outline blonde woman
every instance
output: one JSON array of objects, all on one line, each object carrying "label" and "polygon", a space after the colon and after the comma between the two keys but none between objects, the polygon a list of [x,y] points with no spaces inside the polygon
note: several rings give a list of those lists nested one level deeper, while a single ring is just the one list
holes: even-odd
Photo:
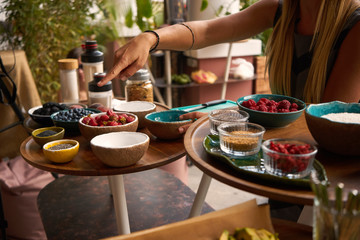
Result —
[{"label": "blonde woman", "polygon": [[178,24],[141,34],[116,51],[114,65],[100,84],[101,85],[117,76],[123,81],[136,72],[147,61],[149,50],[161,49],[182,50],[203,48],[207,46],[224,42],[235,41],[248,38],[269,28],[274,27],[273,33],[268,44],[267,52],[271,89],[273,93],[289,95],[299,98],[309,103],[323,102],[337,100],[348,102],[357,102],[360,98],[360,1],[356,0],[261,0],[244,10],[228,16],[211,20],[187,22],[183,24]]}]

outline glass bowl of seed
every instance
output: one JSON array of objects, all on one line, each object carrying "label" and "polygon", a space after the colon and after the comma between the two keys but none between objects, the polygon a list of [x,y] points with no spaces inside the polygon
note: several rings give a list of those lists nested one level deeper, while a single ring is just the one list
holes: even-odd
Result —
[{"label": "glass bowl of seed", "polygon": [[46,158],[51,161],[55,163],[65,163],[71,161],[77,154],[79,150],[79,142],[75,140],[69,139],[63,139],[61,140],[57,140],[46,143],[43,147],[43,152]]},{"label": "glass bowl of seed", "polygon": [[260,125],[252,123],[246,122],[230,122],[228,123],[224,123],[218,126],[219,137],[220,141],[220,147],[221,151],[227,155],[234,156],[247,156],[257,154],[260,150],[261,145],[265,128]]}]

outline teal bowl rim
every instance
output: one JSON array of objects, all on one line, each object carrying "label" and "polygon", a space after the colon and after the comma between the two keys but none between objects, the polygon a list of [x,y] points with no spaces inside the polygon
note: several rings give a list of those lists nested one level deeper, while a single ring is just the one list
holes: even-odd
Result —
[{"label": "teal bowl rim", "polygon": [[193,120],[189,119],[182,120],[176,121],[157,121],[153,119],[149,119],[149,116],[154,115],[155,115],[165,112],[173,112],[182,113],[179,115],[182,115],[188,113],[189,113],[189,112],[182,110],[164,110],[166,111],[161,111],[149,113],[146,116],[145,114],[145,119],[152,122],[165,123],[177,123],[190,122]]},{"label": "teal bowl rim", "polygon": [[360,123],[351,123],[335,121],[325,118],[321,117],[327,114],[334,113],[343,113],[346,111],[338,112],[330,112],[320,115],[315,115],[310,112],[312,109],[313,108],[318,108],[331,105],[338,106],[358,106],[359,108],[359,112],[347,112],[350,113],[360,113],[360,103],[348,103],[340,101],[333,101],[329,102],[313,104],[309,104],[306,109],[305,112],[305,114],[315,118],[321,119],[325,121],[326,122],[330,122],[338,124],[355,125],[360,125]]},{"label": "teal bowl rim", "polygon": [[[291,115],[296,114],[302,112],[307,108],[307,104],[303,101],[297,98],[289,96],[277,94],[251,94],[253,95],[248,95],[241,97],[236,100],[237,105],[242,109],[246,109],[246,111],[250,112],[259,113],[267,115]],[[269,96],[281,98],[287,98],[284,100],[289,100],[289,99],[299,102],[303,105],[303,107],[297,111],[280,113],[276,113],[264,112],[250,109],[243,106],[242,107],[241,103],[246,100],[244,98],[254,99],[252,98],[256,97],[254,96],[262,98],[260,96],[264,97]]]}]

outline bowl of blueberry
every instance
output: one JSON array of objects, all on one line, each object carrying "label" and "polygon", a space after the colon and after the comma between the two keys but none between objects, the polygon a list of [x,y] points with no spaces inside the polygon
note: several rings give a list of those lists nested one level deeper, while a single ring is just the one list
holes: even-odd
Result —
[{"label": "bowl of blueberry", "polygon": [[242,97],[237,100],[237,104],[240,110],[244,110],[250,115],[249,122],[256,123],[268,128],[284,127],[298,119],[306,108],[306,104],[302,101],[296,98],[283,95],[269,94],[254,94]]},{"label": "bowl of blueberry", "polygon": [[63,127],[65,130],[66,134],[71,135],[75,135],[80,134],[79,126],[78,123],[81,118],[90,114],[96,113],[100,113],[101,111],[99,110],[87,108],[75,108],[71,109],[63,110],[52,114],[50,117],[53,122],[54,125],[59,127]]}]

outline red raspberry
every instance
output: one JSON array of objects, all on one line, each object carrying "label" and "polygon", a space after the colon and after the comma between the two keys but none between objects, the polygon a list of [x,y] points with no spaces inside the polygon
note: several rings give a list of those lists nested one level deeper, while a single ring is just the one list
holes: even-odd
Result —
[{"label": "red raspberry", "polygon": [[91,118],[88,124],[88,125],[93,126],[98,126],[98,124],[94,118]]},{"label": "red raspberry", "polygon": [[267,112],[268,112],[268,110],[266,106],[267,105],[259,105],[258,111]]},{"label": "red raspberry", "polygon": [[115,121],[111,121],[107,122],[106,126],[116,126],[119,124]]},{"label": "red raspberry", "polygon": [[114,113],[110,115],[109,116],[109,121],[116,121],[117,122],[119,118],[120,117],[116,114]]},{"label": "red raspberry", "polygon": [[122,116],[121,116],[119,115],[118,123],[125,124],[126,124],[126,120],[127,122],[126,117]]},{"label": "red raspberry", "polygon": [[106,111],[106,113],[109,117],[110,116],[114,114],[113,110],[110,109]]},{"label": "red raspberry", "polygon": [[82,123],[86,124],[87,126],[88,124],[91,119],[91,118],[87,116],[88,117],[84,117],[82,121]]},{"label": "red raspberry", "polygon": [[294,108],[290,108],[290,110],[288,111],[293,112],[298,111],[298,109]]},{"label": "red raspberry", "polygon": [[248,101],[244,101],[240,104],[243,106],[247,108],[250,108],[250,105]]},{"label": "red raspberry", "polygon": [[290,112],[289,111],[289,109],[279,108],[276,110],[280,113]]},{"label": "red raspberry", "polygon": [[136,119],[132,116],[127,116],[126,118],[126,122],[129,123],[134,121]]},{"label": "red raspberry", "polygon": [[109,120],[109,116],[107,115],[101,115],[100,118],[101,121],[108,121]]},{"label": "red raspberry", "polygon": [[256,106],[256,104],[255,100],[251,99],[249,99],[248,102],[249,106]]},{"label": "red raspberry", "polygon": [[274,105],[268,105],[267,107],[267,111],[270,112],[274,113],[277,112],[277,107]]},{"label": "red raspberry", "polygon": [[298,110],[298,105],[296,103],[292,103],[290,107],[291,108]]},{"label": "red raspberry", "polygon": [[287,100],[283,100],[281,101],[280,101],[278,105],[278,109],[290,109],[291,103]]},{"label": "red raspberry", "polygon": [[266,106],[266,103],[262,101],[258,101],[256,104],[257,106],[261,106],[262,105]]},{"label": "red raspberry", "polygon": [[259,102],[265,102],[263,103],[267,104],[271,101],[269,99],[265,98],[261,98],[260,97]]},{"label": "red raspberry", "polygon": [[272,100],[271,100],[266,104],[269,106],[276,106],[277,108],[278,104],[276,101]]}]

